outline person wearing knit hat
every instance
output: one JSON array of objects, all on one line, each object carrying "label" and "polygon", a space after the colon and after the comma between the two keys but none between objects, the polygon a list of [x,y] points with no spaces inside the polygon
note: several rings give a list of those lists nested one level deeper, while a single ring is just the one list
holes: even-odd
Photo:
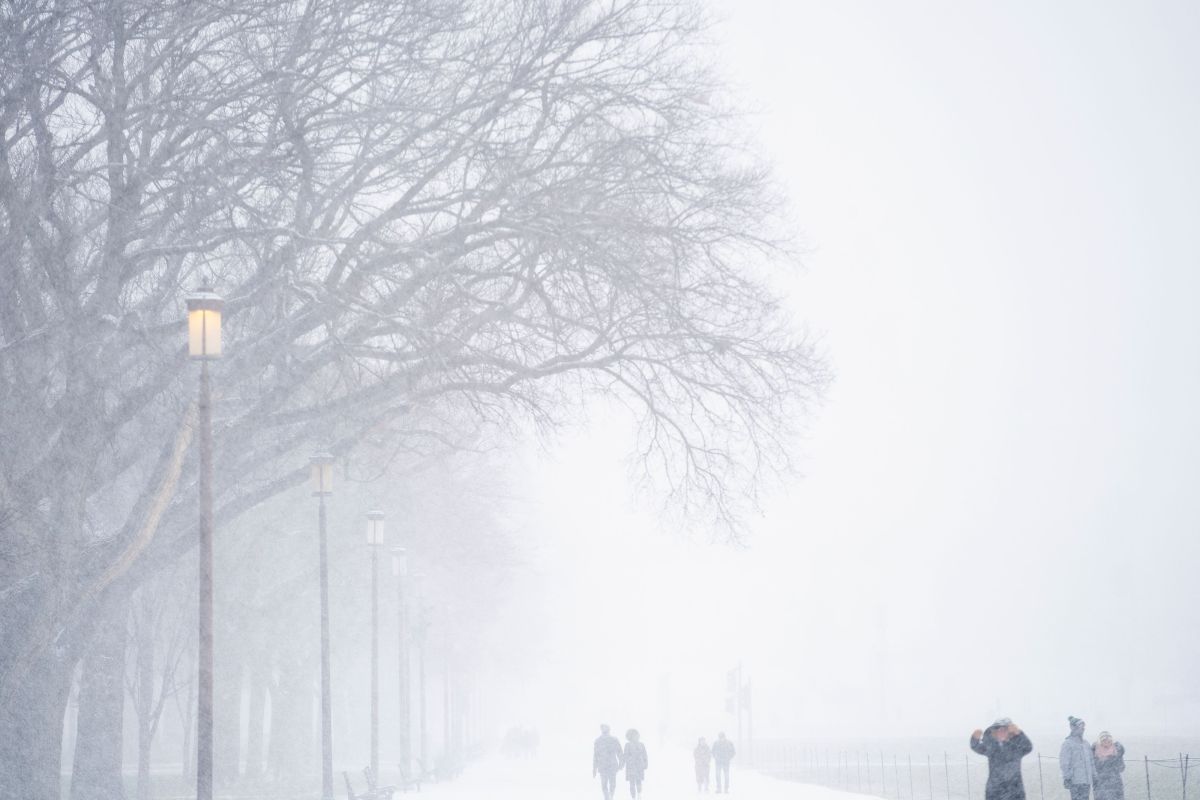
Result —
[{"label": "person wearing knit hat", "polygon": [[1022,800],[1026,798],[1021,772],[1020,760],[1032,751],[1033,745],[1027,736],[1008,718],[1002,716],[984,730],[976,730],[971,735],[970,746],[973,751],[988,758],[988,776],[985,792],[985,800]]},{"label": "person wearing knit hat", "polygon": [[1084,720],[1071,716],[1067,718],[1070,726],[1070,733],[1061,746],[1059,756],[1064,786],[1071,793],[1071,800],[1090,800],[1091,788],[1095,778],[1094,756],[1091,745],[1082,738],[1086,727]]},{"label": "person wearing knit hat", "polygon": [[1125,768],[1124,757],[1125,749],[1121,743],[1116,741],[1108,731],[1102,731],[1093,749],[1095,773],[1094,792],[1095,800],[1124,800],[1124,791],[1122,773]]}]

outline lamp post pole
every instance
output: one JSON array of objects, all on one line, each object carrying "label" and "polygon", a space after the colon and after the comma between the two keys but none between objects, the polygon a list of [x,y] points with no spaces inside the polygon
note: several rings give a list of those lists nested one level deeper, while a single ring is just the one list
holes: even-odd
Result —
[{"label": "lamp post pole", "polygon": [[[427,712],[425,654],[429,622],[428,615],[428,609],[422,600],[423,594],[418,596],[418,612],[419,616],[417,632],[418,642],[418,677],[419,685],[418,716],[421,769],[422,773],[428,772],[429,759],[427,727]],[[419,588],[425,577],[424,573],[419,573],[414,576],[414,581]]]},{"label": "lamp post pole", "polygon": [[332,472],[333,458],[331,454],[323,453],[313,457],[311,462],[314,492],[318,497],[319,560],[321,642],[321,721],[322,743],[322,800],[333,800],[332,730],[331,719],[330,637],[328,582],[327,527],[325,497],[332,493]]},{"label": "lamp post pole", "polygon": [[377,547],[371,546],[372,594],[372,630],[371,653],[371,727],[370,760],[373,779],[378,781],[379,739],[379,698],[378,675],[378,566]]},{"label": "lamp post pole", "polygon": [[407,566],[406,550],[400,546],[392,550],[394,572],[397,579],[398,607],[398,668],[399,690],[400,765],[404,771],[402,778],[407,779],[410,775],[412,754],[411,741],[411,698],[406,594]]},{"label": "lamp post pole", "polygon": [[378,781],[379,739],[378,638],[378,548],[383,542],[383,524],[384,514],[380,511],[370,511],[368,515],[367,537],[371,555],[371,657],[370,672],[371,694],[370,745],[370,766],[373,781]]},{"label": "lamp post pole", "polygon": [[213,785],[213,578],[212,403],[208,361],[219,357],[221,353],[221,322],[222,300],[205,286],[187,299],[189,356],[201,362],[198,408],[200,465],[198,485],[199,493],[198,702],[197,711],[197,800],[211,800]]},{"label": "lamp post pole", "polygon": [[450,765],[456,761],[457,754],[455,750],[455,726],[452,717],[452,688],[454,666],[451,656],[449,614],[444,614],[442,631],[443,659],[443,756]]},{"label": "lamp post pole", "polygon": [[201,467],[199,481],[200,503],[199,585],[198,696],[197,739],[197,800],[211,800],[213,785],[213,551],[211,388],[207,361],[202,361],[201,369],[199,407]]},{"label": "lamp post pole", "polygon": [[319,497],[320,594],[321,616],[321,697],[322,719],[322,800],[333,800],[332,736],[331,717],[330,640],[330,627],[328,583],[327,527],[325,499],[323,495]]}]

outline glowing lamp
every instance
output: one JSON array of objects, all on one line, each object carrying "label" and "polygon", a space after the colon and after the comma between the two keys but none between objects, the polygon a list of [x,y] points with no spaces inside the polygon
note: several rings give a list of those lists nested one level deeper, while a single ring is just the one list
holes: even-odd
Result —
[{"label": "glowing lamp", "polygon": [[333,473],[334,455],[324,452],[315,455],[310,459],[311,473],[311,481],[314,496],[328,496],[332,494],[333,486]]},{"label": "glowing lamp", "polygon": [[221,356],[221,316],[223,301],[209,287],[202,287],[187,298],[189,355],[194,359],[215,359]]}]

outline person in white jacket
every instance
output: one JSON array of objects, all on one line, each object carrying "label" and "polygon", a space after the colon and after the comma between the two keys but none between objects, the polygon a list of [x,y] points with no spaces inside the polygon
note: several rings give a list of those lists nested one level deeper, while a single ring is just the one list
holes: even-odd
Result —
[{"label": "person in white jacket", "polygon": [[1091,789],[1095,780],[1095,767],[1092,747],[1083,737],[1085,726],[1084,720],[1072,716],[1068,718],[1070,726],[1070,733],[1064,741],[1060,750],[1060,766],[1063,777],[1064,787],[1070,792],[1071,800],[1090,800]]}]

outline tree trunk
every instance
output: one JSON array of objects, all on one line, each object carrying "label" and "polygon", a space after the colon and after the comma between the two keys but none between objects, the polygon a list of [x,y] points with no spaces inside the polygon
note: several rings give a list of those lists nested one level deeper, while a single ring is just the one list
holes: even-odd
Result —
[{"label": "tree trunk", "polygon": [[261,782],[264,750],[264,727],[267,683],[269,676],[266,665],[259,661],[252,661],[249,666],[249,707],[245,770],[243,778],[246,784],[255,785]]},{"label": "tree trunk", "polygon": [[271,688],[271,718],[269,740],[269,775],[273,783],[287,789],[320,790],[320,747],[317,732],[316,704],[314,700],[315,687],[308,662],[297,663],[286,655],[278,663],[278,675]]},{"label": "tree trunk", "polygon": [[138,800],[149,800],[152,796],[151,778],[150,774],[152,738],[148,731],[144,732],[140,729],[144,726],[139,726],[138,759],[138,769],[136,795]]},{"label": "tree trunk", "polygon": [[[138,770],[136,795],[139,800],[150,800],[152,792],[150,782],[151,751],[154,733],[155,687],[155,632],[152,613],[145,613],[142,607],[136,612],[142,615],[142,620],[137,629],[136,653],[138,685],[137,711],[138,719]],[[147,604],[144,596],[139,605]]]},{"label": "tree trunk", "polygon": [[0,703],[0,797],[34,800],[61,800],[60,781],[64,716],[71,685],[71,667],[51,655],[38,662],[23,681],[14,702]]},{"label": "tree trunk", "polygon": [[[193,735],[195,729],[196,707],[197,702],[194,677],[187,682],[188,691],[186,704],[181,715],[181,726],[183,730],[182,756],[181,760],[182,770],[182,777],[186,783],[195,779],[195,751]],[[195,672],[194,658],[186,662],[190,674]]]},{"label": "tree trunk", "polygon": [[214,754],[213,769],[214,787],[228,789],[236,784],[239,775],[242,685],[243,681],[241,661],[231,638],[225,637],[217,642],[220,649],[214,676]]},{"label": "tree trunk", "polygon": [[126,629],[125,609],[123,605],[103,620],[83,662],[79,698],[78,730],[71,787],[71,800],[123,800],[122,763]]}]

